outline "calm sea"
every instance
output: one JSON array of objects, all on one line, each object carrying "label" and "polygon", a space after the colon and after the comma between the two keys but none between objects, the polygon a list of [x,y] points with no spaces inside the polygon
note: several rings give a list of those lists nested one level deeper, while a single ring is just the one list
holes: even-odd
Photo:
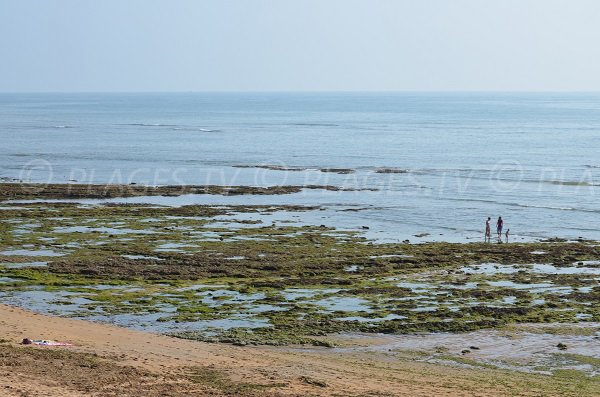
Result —
[{"label": "calm sea", "polygon": [[[0,94],[0,176],[5,181],[13,178],[37,182],[175,184],[272,185],[319,184],[377,191],[326,192],[313,190],[286,196],[241,197],[199,196],[152,200],[169,204],[209,203],[278,204],[319,204],[326,210],[305,215],[309,221],[353,229],[369,226],[366,236],[386,240],[428,241],[432,240],[469,241],[480,239],[485,218],[502,216],[514,239],[527,240],[548,237],[582,237],[600,239],[600,94],[504,93],[160,93],[150,94]],[[260,165],[299,167],[299,172],[237,167]],[[321,172],[322,168],[347,168],[355,172],[347,174]],[[403,173],[377,173],[382,166],[408,171]],[[412,235],[430,233],[418,239]]]}]

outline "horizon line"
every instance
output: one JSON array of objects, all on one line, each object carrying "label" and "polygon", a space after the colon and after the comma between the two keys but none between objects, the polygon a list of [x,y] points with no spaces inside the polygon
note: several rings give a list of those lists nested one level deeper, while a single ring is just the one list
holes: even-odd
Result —
[{"label": "horizon line", "polygon": [[437,93],[441,94],[454,93],[496,93],[500,94],[505,93],[529,93],[534,94],[538,93],[575,94],[586,94],[600,93],[600,90],[426,90],[408,89],[406,90],[108,90],[104,91],[98,90],[84,90],[62,91],[42,90],[44,91],[0,91],[0,94],[183,94],[224,93],[253,94],[270,93],[274,94],[279,93],[283,94],[287,93],[291,94],[298,93],[312,93],[316,94],[321,93],[325,94],[330,93],[379,93],[383,94],[402,93]]}]

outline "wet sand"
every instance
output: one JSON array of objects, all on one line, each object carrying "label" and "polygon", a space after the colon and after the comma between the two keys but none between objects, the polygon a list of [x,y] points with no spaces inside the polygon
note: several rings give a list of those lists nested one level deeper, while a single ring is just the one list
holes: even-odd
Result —
[{"label": "wet sand", "polygon": [[[487,368],[458,368],[416,361],[406,357],[392,357],[380,351],[356,351],[344,353],[330,349],[297,349],[266,347],[241,347],[184,340],[79,320],[41,315],[13,307],[0,305],[0,396],[133,396],[143,394],[149,396],[167,395],[176,396],[238,395],[243,396],[326,396],[333,395],[356,396],[576,396],[596,395],[598,382],[513,372]],[[59,340],[74,343],[73,347],[53,347],[21,346],[17,344],[23,337]]]}]

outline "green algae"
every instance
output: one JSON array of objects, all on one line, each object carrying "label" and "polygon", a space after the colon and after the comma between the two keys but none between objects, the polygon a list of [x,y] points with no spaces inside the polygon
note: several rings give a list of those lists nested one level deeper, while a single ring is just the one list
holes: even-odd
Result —
[{"label": "green algae", "polygon": [[87,184],[45,184],[23,183],[0,183],[0,200],[50,199],[104,199],[120,197],[157,196],[178,196],[188,194],[230,195],[276,195],[297,193],[305,189],[320,189],[333,191],[346,190],[352,190],[329,185],[277,186],[264,187],[250,186],[195,185],[148,186],[133,184],[126,185],[110,184],[103,185]]},{"label": "green algae", "polygon": [[[542,263],[562,267],[600,258],[599,244],[587,242],[548,242],[517,244],[370,244],[356,232],[340,231],[319,225],[269,224],[237,218],[235,214],[313,211],[314,207],[282,206],[191,206],[174,208],[143,205],[94,205],[34,203],[27,206],[0,212],[0,263],[24,263],[32,261],[32,256],[3,256],[2,251],[18,249],[48,249],[65,254],[61,257],[37,256],[33,259],[50,262],[47,267],[0,268],[0,276],[14,281],[0,284],[1,291],[17,292],[39,287],[48,292],[67,291],[74,298],[86,298],[75,315],[159,313],[158,322],[194,323],[209,320],[223,320],[239,315],[266,321],[268,326],[178,333],[179,337],[244,344],[301,344],[328,345],[321,337],[330,333],[351,331],[372,333],[457,332],[503,327],[521,323],[573,323],[600,320],[600,287],[596,276],[532,273],[529,267],[522,265],[513,273],[469,274],[460,269],[484,263],[503,265]],[[360,298],[365,307],[349,306],[332,310],[320,303],[324,300],[341,301]],[[65,305],[69,299],[61,298],[54,301],[57,306]],[[160,251],[163,246],[174,247],[172,251]],[[28,232],[15,233],[20,228]]]}]

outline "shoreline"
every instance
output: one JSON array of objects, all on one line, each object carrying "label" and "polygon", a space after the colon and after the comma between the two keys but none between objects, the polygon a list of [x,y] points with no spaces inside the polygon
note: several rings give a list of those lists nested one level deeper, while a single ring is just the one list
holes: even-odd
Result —
[{"label": "shoreline", "polygon": [[[0,359],[0,385],[5,396],[17,396],[24,392],[37,395],[70,396],[83,395],[104,396],[116,391],[133,396],[142,389],[150,396],[167,394],[173,396],[210,395],[269,396],[326,396],[343,394],[349,396],[371,395],[414,396],[448,395],[455,396],[530,396],[536,393],[548,396],[591,396],[598,390],[595,381],[552,377],[485,368],[460,368],[419,362],[412,359],[390,359],[386,353],[366,353],[334,354],[325,349],[317,351],[290,350],[270,347],[240,347],[183,340],[85,321],[46,316],[0,304],[0,349],[3,353]],[[61,347],[18,346],[16,342],[25,337],[70,341],[75,346]],[[65,379],[60,379],[61,368],[79,365],[78,370]],[[94,364],[91,369],[80,362],[94,358]],[[142,377],[138,379],[117,376],[123,373]],[[18,360],[20,364],[12,367],[7,360]],[[106,380],[125,381],[123,385]]]},{"label": "shoreline", "polygon": [[[600,295],[600,242],[592,240],[494,243],[473,242],[375,243],[364,236],[363,230],[341,229],[325,223],[322,207],[293,205],[186,205],[175,207],[130,203],[100,203],[96,205],[43,201],[20,205],[6,204],[0,212],[0,375],[0,389],[12,395],[129,395],[212,396],[363,396],[370,395],[415,396],[447,395],[452,396],[592,396],[599,391],[600,358],[586,352],[600,334],[598,302]],[[537,332],[542,345],[532,353],[538,361],[521,363],[527,373],[508,365],[513,358],[497,344],[515,346]],[[23,338],[56,340],[74,343],[73,347],[17,346]],[[36,380],[24,383],[19,380],[29,376]]]},{"label": "shoreline", "polygon": [[[118,206],[211,207],[270,207],[314,210],[312,214],[307,212],[302,222],[307,225],[324,224],[328,227],[359,232],[369,240],[387,243],[401,242],[414,243],[467,243],[483,241],[483,231],[470,224],[461,228],[453,224],[421,224],[412,220],[394,219],[389,221],[386,216],[394,215],[394,204],[389,202],[387,207],[379,207],[366,198],[375,193],[388,194],[383,190],[372,188],[357,188],[335,185],[291,184],[266,186],[240,185],[235,186],[221,185],[143,185],[133,184],[23,183],[0,182],[0,211],[20,206],[29,207],[45,204],[51,206],[71,205]],[[598,240],[597,235],[587,236],[583,233],[575,233],[569,228],[554,234],[524,229],[520,231],[513,226],[509,242],[572,241]],[[506,242],[503,234],[501,242]],[[493,238],[491,242],[496,243],[497,239]]]}]

